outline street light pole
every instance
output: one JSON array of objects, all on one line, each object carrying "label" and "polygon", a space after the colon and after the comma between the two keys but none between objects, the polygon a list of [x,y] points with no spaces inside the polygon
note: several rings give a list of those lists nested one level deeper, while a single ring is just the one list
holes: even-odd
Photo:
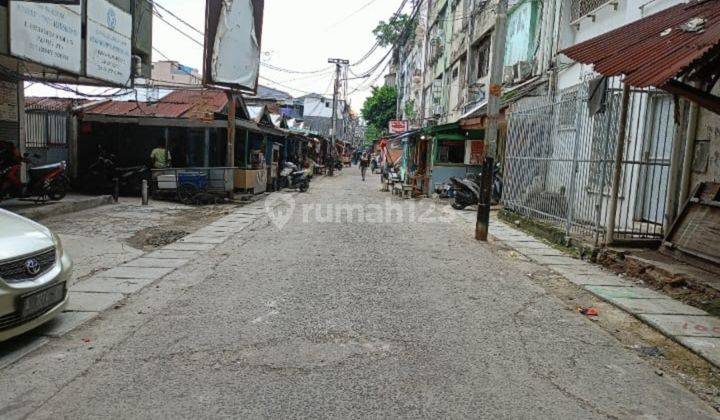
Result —
[{"label": "street light pole", "polygon": [[337,136],[337,107],[339,88],[340,85],[341,65],[349,65],[349,60],[341,59],[329,59],[327,63],[336,64],[336,71],[333,96],[332,115],[332,128],[330,149],[328,149],[329,161],[330,165],[328,170],[331,177],[334,173],[334,159],[333,159],[335,144]]},{"label": "street light pole", "polygon": [[494,166],[494,158],[497,150],[498,132],[498,125],[502,96],[502,84],[506,44],[508,0],[499,0],[496,9],[496,18],[493,38],[490,77],[488,88],[488,113],[487,111],[488,121],[485,142],[485,159],[482,171],[481,190],[480,202],[478,208],[476,227],[476,240],[487,241],[488,237],[492,196],[492,186]]}]

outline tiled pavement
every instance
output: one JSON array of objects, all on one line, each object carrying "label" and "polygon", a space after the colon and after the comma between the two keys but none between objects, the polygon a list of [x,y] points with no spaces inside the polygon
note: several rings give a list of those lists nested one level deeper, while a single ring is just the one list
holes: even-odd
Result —
[{"label": "tiled pavement", "polygon": [[[537,263],[558,273],[568,280],[600,298],[624,310],[703,357],[716,366],[720,366],[720,320],[699,309],[675,300],[663,294],[624,279],[593,264],[567,256],[543,242],[512,227],[493,217],[491,221],[490,232],[491,236]],[[474,225],[476,216],[474,212],[452,210],[448,207],[447,212],[458,216],[463,222]]]},{"label": "tiled pavement", "polygon": [[[61,336],[94,318],[102,312],[120,303],[130,295],[136,293],[186,265],[192,260],[216,247],[247,228],[266,214],[265,201],[259,201],[244,207],[238,208],[232,213],[171,244],[114,268],[97,274],[73,286],[70,292],[70,303],[66,311],[55,320],[39,330],[38,334],[51,337]],[[0,357],[0,366],[3,357]]]}]

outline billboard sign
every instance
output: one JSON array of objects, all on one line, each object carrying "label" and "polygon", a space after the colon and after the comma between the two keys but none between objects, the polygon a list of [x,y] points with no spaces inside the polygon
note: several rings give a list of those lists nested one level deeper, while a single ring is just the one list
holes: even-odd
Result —
[{"label": "billboard sign", "polygon": [[389,123],[389,133],[392,134],[400,134],[409,131],[409,122],[405,120],[391,120]]},{"label": "billboard sign", "polygon": [[81,0],[26,0],[27,2],[38,3],[50,4],[71,5],[80,5]]},{"label": "billboard sign", "polygon": [[205,47],[204,80],[206,84],[226,86],[255,93],[258,85],[264,7],[264,0],[206,0],[206,32]]},{"label": "billboard sign", "polygon": [[71,6],[12,0],[10,4],[10,51],[11,55],[51,67],[70,72],[74,74],[80,74],[82,69],[82,6]]},{"label": "billboard sign", "polygon": [[107,81],[117,85],[126,86],[130,84],[132,67],[131,53],[132,16],[128,13],[104,0],[95,0],[88,3],[87,10],[86,72],[87,76]]}]

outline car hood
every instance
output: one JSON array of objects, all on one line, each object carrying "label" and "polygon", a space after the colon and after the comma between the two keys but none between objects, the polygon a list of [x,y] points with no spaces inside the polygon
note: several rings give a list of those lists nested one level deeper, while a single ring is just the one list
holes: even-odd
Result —
[{"label": "car hood", "polygon": [[54,246],[52,235],[48,229],[41,225],[30,220],[4,210],[0,209],[0,261],[16,258],[46,249]]}]

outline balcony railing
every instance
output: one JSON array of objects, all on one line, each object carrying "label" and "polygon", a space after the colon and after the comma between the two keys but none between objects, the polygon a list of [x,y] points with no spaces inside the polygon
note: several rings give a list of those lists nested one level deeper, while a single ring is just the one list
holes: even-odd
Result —
[{"label": "balcony railing", "polygon": [[610,1],[606,0],[572,0],[571,7],[571,11],[572,21],[575,21],[589,14],[598,9]]}]

